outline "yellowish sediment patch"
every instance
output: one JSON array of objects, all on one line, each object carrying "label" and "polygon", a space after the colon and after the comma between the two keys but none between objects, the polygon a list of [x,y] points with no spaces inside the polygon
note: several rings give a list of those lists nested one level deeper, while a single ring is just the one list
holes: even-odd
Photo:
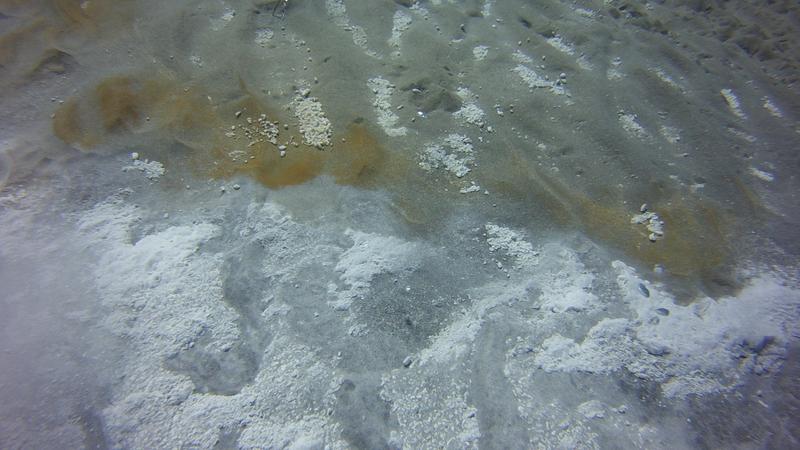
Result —
[{"label": "yellowish sediment patch", "polygon": [[[88,152],[110,140],[139,133],[149,133],[159,138],[178,142],[192,150],[184,163],[202,177],[227,178],[238,175],[249,176],[271,189],[300,184],[324,174],[332,177],[337,183],[372,188],[387,188],[397,193],[394,204],[400,214],[412,223],[426,223],[431,215],[419,206],[428,192],[424,185],[409,186],[415,164],[399,152],[387,151],[365,121],[356,121],[334,132],[336,144],[324,150],[304,145],[292,118],[283,110],[254,95],[242,85],[237,99],[220,104],[213,104],[198,86],[188,88],[167,75],[152,77],[119,76],[106,79],[76,98],[66,102],[56,114],[53,123],[54,133],[64,141]],[[563,227],[578,229],[595,239],[610,244],[646,266],[662,265],[673,276],[703,281],[717,276],[728,255],[726,224],[730,219],[711,203],[696,198],[674,194],[652,201],[651,206],[667,224],[665,236],[656,242],[650,242],[644,227],[630,223],[632,212],[612,193],[590,196],[543,172],[521,152],[511,151],[510,156],[478,170],[477,174],[493,192],[521,205],[532,214],[543,215]],[[273,142],[258,133],[263,123],[276,126],[280,133]],[[158,154],[149,157],[163,159]]]}]

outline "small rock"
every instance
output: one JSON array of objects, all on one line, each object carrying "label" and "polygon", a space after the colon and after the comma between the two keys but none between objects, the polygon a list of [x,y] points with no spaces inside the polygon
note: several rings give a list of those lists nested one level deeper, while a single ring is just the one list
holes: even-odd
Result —
[{"label": "small rock", "polygon": [[650,296],[650,292],[648,288],[642,283],[638,283],[638,288],[640,292],[644,297],[649,298]]},{"label": "small rock", "polygon": [[411,356],[407,356],[402,362],[403,366],[407,368],[411,366],[413,362],[413,360]]},{"label": "small rock", "polygon": [[236,184],[234,184],[233,187],[234,190],[238,190],[240,189],[240,185]]},{"label": "small rock", "polygon": [[286,145],[279,145],[277,150],[284,151],[287,149]]},{"label": "small rock", "polygon": [[141,157],[140,156],[138,152],[132,152],[131,155],[131,159],[133,160],[137,160]]},{"label": "small rock", "polygon": [[655,310],[657,314],[664,316],[668,316],[670,313],[668,309],[664,308],[658,308]]}]

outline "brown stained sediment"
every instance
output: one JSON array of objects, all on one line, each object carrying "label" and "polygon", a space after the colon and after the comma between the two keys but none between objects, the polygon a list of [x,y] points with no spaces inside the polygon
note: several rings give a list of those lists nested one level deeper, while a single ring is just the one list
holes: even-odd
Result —
[{"label": "brown stained sediment", "polygon": [[8,21],[13,27],[0,36],[0,87],[8,88],[28,83],[35,80],[35,76],[45,74],[41,69],[49,69],[52,73],[63,74],[68,67],[57,60],[66,57],[75,65],[80,65],[71,55],[87,40],[102,39],[111,43],[116,37],[126,35],[133,22],[133,2],[121,0],[95,0],[84,2],[77,0],[0,0],[0,14],[14,18]]},{"label": "brown stained sediment", "polygon": [[147,107],[146,100],[139,97],[140,93],[135,85],[135,81],[127,77],[113,77],[103,81],[96,87],[94,95],[102,120],[104,129],[109,132],[122,128],[130,130],[137,126],[142,118],[141,110]]},{"label": "brown stained sediment", "polygon": [[[103,80],[87,94],[66,103],[57,113],[53,122],[55,133],[65,142],[80,147],[88,147],[117,136],[148,132],[188,147],[191,151],[182,163],[202,177],[227,178],[238,175],[248,176],[273,189],[305,183],[321,175],[329,175],[339,184],[367,187],[385,187],[397,192],[392,205],[411,223],[425,223],[429,214],[420,205],[426,187],[420,184],[409,190],[413,163],[398,152],[387,151],[376,138],[365,121],[357,121],[334,133],[334,145],[321,150],[305,145],[294,124],[282,111],[250,93],[242,85],[239,99],[218,105],[211,104],[199,87],[186,88],[166,77],[143,78],[120,76]],[[672,276],[703,281],[719,276],[719,271],[725,267],[728,250],[725,225],[730,219],[711,203],[698,198],[674,195],[651,200],[651,206],[666,223],[665,237],[651,243],[643,226],[629,223],[633,213],[618,199],[592,197],[544,173],[521,152],[510,150],[508,157],[482,167],[476,173],[492,191],[538,216],[544,216],[561,226],[582,230],[591,237],[612,245],[646,266],[662,265]],[[263,115],[271,122],[279,122],[279,134],[276,144],[242,135],[245,129]],[[168,155],[150,154],[153,159],[170,160]],[[277,145],[286,145],[286,153],[282,158]],[[148,124],[143,123],[144,117],[152,118]],[[289,131],[282,126],[289,123]]]},{"label": "brown stained sediment", "polygon": [[80,150],[85,151],[90,150],[98,144],[100,139],[97,135],[84,127],[79,112],[79,102],[75,99],[70,99],[59,108],[54,115],[53,120],[53,130],[55,135],[64,142]]},{"label": "brown stained sediment", "polygon": [[624,207],[620,199],[598,198],[592,197],[577,189],[571,188],[540,170],[520,152],[512,150],[510,157],[483,171],[484,175],[493,179],[487,186],[510,197],[538,215],[544,214],[562,226],[581,230],[592,238],[606,243],[622,251],[634,260],[650,268],[657,264],[662,266],[669,274],[679,278],[696,280],[702,283],[718,278],[727,268],[729,249],[727,223],[733,220],[712,203],[698,198],[674,194],[651,203],[650,207],[659,214],[666,224],[664,237],[656,242],[650,242],[645,227],[630,222],[631,217],[639,212]]},{"label": "brown stained sediment", "polygon": [[[387,151],[378,141],[365,123],[352,123],[337,134],[336,144],[322,150],[305,145],[295,126],[285,130],[282,125],[291,122],[278,110],[244,90],[238,100],[219,105],[209,104],[199,87],[185,88],[166,77],[113,76],[103,80],[84,94],[65,103],[55,114],[53,124],[55,134],[63,141],[85,151],[93,149],[97,144],[135,133],[150,132],[162,138],[170,139],[192,149],[187,165],[203,176],[226,178],[236,175],[250,176],[271,189],[300,184],[324,174],[332,176],[337,183],[365,187],[383,186],[403,180],[410,165],[405,158]],[[251,138],[244,136],[244,130],[263,115],[271,122],[280,122],[278,143],[270,143],[256,135]],[[277,145],[285,145],[286,153],[282,158]]]}]

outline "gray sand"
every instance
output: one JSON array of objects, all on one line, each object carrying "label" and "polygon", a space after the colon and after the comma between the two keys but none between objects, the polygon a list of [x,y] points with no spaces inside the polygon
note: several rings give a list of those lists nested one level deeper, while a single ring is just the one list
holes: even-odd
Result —
[{"label": "gray sand", "polygon": [[789,1],[516,1],[197,0],[189,1],[0,1],[0,320],[4,356],[0,368],[0,448],[792,448],[800,446],[797,410],[800,297],[798,266],[800,103],[800,7]]}]

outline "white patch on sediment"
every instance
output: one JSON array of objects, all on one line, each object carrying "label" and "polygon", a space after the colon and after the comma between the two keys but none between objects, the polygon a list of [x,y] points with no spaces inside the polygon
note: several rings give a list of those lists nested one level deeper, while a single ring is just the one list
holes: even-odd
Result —
[{"label": "white patch on sediment", "polygon": [[640,139],[644,139],[648,137],[648,133],[640,124],[636,115],[631,113],[620,112],[618,115],[618,119],[620,124],[625,131],[629,134],[635,137]]},{"label": "white patch on sediment", "polygon": [[564,85],[556,82],[552,82],[541,76],[535,71],[521,64],[516,66],[513,70],[531,90],[536,89],[546,89],[557,95],[567,95],[568,93]]},{"label": "white patch on sediment", "polygon": [[668,86],[679,91],[683,91],[682,87],[671,77],[661,68],[657,67],[652,67],[649,71],[655,74],[658,79]]},{"label": "white patch on sediment", "polygon": [[779,118],[783,118],[784,116],[782,112],[774,103],[770,98],[766,96],[762,98],[763,106],[769,113],[775,117]]},{"label": "white patch on sediment", "polygon": [[394,49],[390,55],[394,58],[399,58],[402,52],[400,51],[403,33],[408,30],[412,22],[411,16],[398,9],[393,16],[393,25],[391,35],[388,41],[389,46]]},{"label": "white patch on sediment", "polygon": [[738,98],[732,90],[727,88],[720,90],[720,93],[724,99],[729,109],[733,114],[742,119],[746,119],[747,118],[745,114],[741,108],[740,102]]},{"label": "white patch on sediment", "polygon": [[211,19],[211,29],[214,31],[220,31],[233,20],[236,14],[235,10],[231,8],[226,7],[221,15],[217,18]]},{"label": "white patch on sediment", "polygon": [[727,130],[733,135],[750,143],[755,143],[758,139],[754,136],[733,127],[728,127]]},{"label": "white patch on sediment", "polygon": [[487,223],[485,227],[487,235],[487,242],[491,252],[502,251],[512,258],[516,267],[520,269],[524,268],[529,269],[538,264],[539,258],[539,252],[534,249],[533,245],[529,243],[521,232],[491,223]]},{"label": "white patch on sediment", "polygon": [[377,121],[387,135],[393,137],[406,135],[408,129],[403,126],[397,128],[396,124],[399,118],[394,112],[391,102],[391,98],[395,88],[389,81],[379,77],[368,79],[368,87],[376,97],[373,103],[375,109],[378,117]]},{"label": "white patch on sediment", "polygon": [[750,174],[763,181],[770,182],[774,181],[774,175],[768,172],[758,169],[754,167],[750,167],[749,170]]},{"label": "white patch on sediment", "polygon": [[587,55],[583,54],[580,54],[576,61],[579,67],[584,70],[588,71],[592,71],[596,68]]},{"label": "white patch on sediment", "polygon": [[[617,282],[624,301],[633,313],[633,318],[605,318],[596,323],[581,340],[577,340],[554,334],[543,342],[534,357],[537,366],[546,371],[610,373],[624,368],[640,378],[660,383],[666,397],[679,397],[725,391],[735,388],[749,372],[766,373],[779,368],[785,355],[787,340],[797,333],[797,318],[800,305],[800,292],[789,287],[782,281],[769,275],[754,278],[737,296],[713,300],[706,297],[687,306],[676,305],[672,298],[636,276],[635,270],[617,260],[611,264],[618,272]],[[645,283],[649,285],[647,298],[640,291]]]},{"label": "white patch on sediment", "polygon": [[272,40],[274,36],[273,30],[269,28],[263,28],[256,30],[254,42],[258,45],[262,47],[266,47]]},{"label": "white patch on sediment", "polygon": [[163,164],[157,161],[146,160],[142,161],[137,158],[133,160],[132,165],[128,165],[122,168],[122,172],[135,171],[140,171],[148,179],[152,181],[157,181],[160,177],[164,175],[165,171]]},{"label": "white patch on sediment", "polygon": [[481,13],[483,17],[487,17],[491,16],[493,7],[495,2],[495,0],[484,0]]},{"label": "white patch on sediment", "polygon": [[485,113],[477,104],[477,96],[472,93],[467,87],[460,87],[456,92],[463,102],[461,108],[453,113],[453,116],[457,119],[469,124],[481,127],[485,125],[484,119]]},{"label": "white patch on sediment", "polygon": [[551,46],[557,50],[568,55],[573,56],[575,53],[574,45],[564,40],[560,35],[556,35],[547,39],[546,42]]},{"label": "white patch on sediment", "polygon": [[621,80],[624,76],[620,69],[622,62],[621,58],[616,57],[612,59],[610,67],[607,69],[606,76],[609,81]]},{"label": "white patch on sediment", "polygon": [[524,53],[518,49],[517,48],[512,55],[512,59],[516,62],[520,64],[528,64],[530,65],[534,63],[534,59]]},{"label": "white patch on sediment", "polygon": [[662,125],[659,130],[663,138],[668,142],[672,144],[676,144],[680,142],[681,138],[680,131],[678,128],[664,125]]},{"label": "white patch on sediment", "polygon": [[465,177],[471,170],[470,166],[474,163],[473,147],[471,140],[465,136],[453,133],[445,137],[441,143],[428,144],[424,149],[421,155],[419,164],[424,170],[431,171],[442,168],[459,178]]},{"label": "white patch on sediment", "polygon": [[335,267],[335,271],[341,273],[340,278],[347,288],[336,293],[337,300],[331,303],[335,309],[344,310],[349,308],[353,300],[367,294],[371,286],[371,281],[377,276],[383,274],[395,274],[412,268],[416,266],[421,255],[419,245],[390,236],[362,232],[348,229],[345,233],[353,242],[352,246],[342,254]]},{"label": "white patch on sediment", "polygon": [[473,48],[473,55],[476,61],[481,61],[485,59],[487,57],[489,48],[487,46],[481,45]]},{"label": "white patch on sediment", "polygon": [[333,20],[335,24],[344,30],[351,33],[354,44],[363,50],[369,56],[379,58],[380,56],[368,47],[368,42],[366,33],[362,27],[352,24],[348,15],[346,7],[343,0],[326,0],[325,4],[328,14]]},{"label": "white patch on sediment", "polygon": [[320,148],[331,144],[332,130],[331,124],[324,111],[320,102],[317,98],[310,96],[307,88],[301,88],[297,93],[294,98],[291,105],[298,121],[300,133],[304,136],[304,144]]}]

